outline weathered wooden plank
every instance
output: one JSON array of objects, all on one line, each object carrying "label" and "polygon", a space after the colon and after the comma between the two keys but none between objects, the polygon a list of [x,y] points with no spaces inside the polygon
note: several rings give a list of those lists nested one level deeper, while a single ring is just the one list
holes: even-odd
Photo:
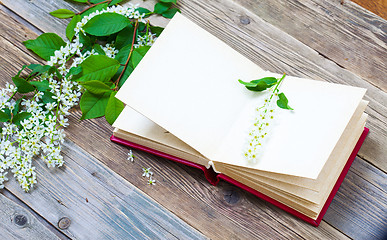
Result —
[{"label": "weathered wooden plank", "polygon": [[33,240],[48,239],[59,239],[58,237],[41,223],[27,210],[6,197],[0,193],[0,239],[29,239]]},{"label": "weathered wooden plank", "polygon": [[336,63],[341,66],[360,76],[385,91],[387,90],[387,81],[384,80],[387,73],[387,21],[376,15],[355,4],[350,1],[346,1],[342,4],[342,0],[328,1],[324,0],[302,1],[295,0],[263,1],[251,1],[237,0],[237,2],[264,20],[277,27]]},{"label": "weathered wooden plank", "polygon": [[[328,223],[344,232],[350,237],[354,239],[383,239],[386,235],[387,217],[387,189],[386,174],[380,174],[379,170],[358,158],[356,158],[339,191],[333,201],[324,218]],[[374,180],[371,182],[367,181],[366,178]]]},{"label": "weathered wooden plank", "polygon": [[[371,1],[367,0],[351,0],[354,2],[359,5],[380,16],[385,19],[387,19],[387,4],[386,0],[375,0]],[[345,2],[344,0],[343,2]]]},{"label": "weathered wooden plank", "polygon": [[[102,119],[78,122],[80,111],[76,111],[71,115],[70,126],[67,130],[68,139],[75,140],[78,145],[87,150],[98,158],[108,163],[110,167],[124,176],[165,206],[205,234],[214,239],[243,238],[264,239],[268,236],[275,238],[323,238],[346,239],[344,235],[329,225],[324,223],[317,229],[272,206],[267,206],[267,203],[242,191],[240,199],[236,204],[227,204],[224,198],[230,188],[236,189],[225,182],[218,187],[213,187],[205,180],[202,172],[183,166],[143,153],[136,152],[136,163],[132,164],[126,161],[127,153],[127,148],[111,143],[108,139],[113,129]],[[123,188],[106,173],[91,174],[98,165],[90,162],[83,166],[84,157],[78,151],[72,152],[65,151],[66,168],[50,172],[38,162],[39,183],[36,190],[29,195],[23,194],[15,182],[7,183],[7,187],[16,195],[53,224],[57,223],[58,219],[64,216],[70,217],[75,225],[72,229],[62,231],[68,236],[72,237],[75,233],[79,234],[80,225],[87,230],[89,225],[101,226],[113,220],[108,220],[98,215],[99,211],[105,213],[108,207],[112,213],[119,216],[117,220],[122,225],[123,214],[117,214],[118,210],[109,206],[103,209],[102,203],[111,202],[116,206],[117,197],[111,197],[102,186],[95,184],[96,179],[102,182],[108,182],[109,191],[115,191],[115,186],[119,186],[121,193]],[[142,166],[154,168],[155,177],[158,181],[157,187],[151,189],[141,176]],[[25,52],[17,48],[9,48],[10,52],[5,51],[0,54],[0,58],[6,59],[10,54],[24,59]],[[5,67],[0,79],[3,85],[14,73]],[[90,189],[95,189],[109,201],[101,200],[100,205]],[[82,196],[77,195],[80,185],[85,188]],[[68,175],[69,171],[79,175],[75,180]],[[72,157],[75,153],[77,160],[77,165],[73,166],[74,162]],[[94,205],[87,209],[83,209],[89,203]],[[16,21],[9,25],[3,21],[8,26],[16,26]],[[81,173],[85,168],[89,175]],[[74,207],[79,208],[75,213]],[[110,226],[103,226],[109,230]],[[96,230],[96,234],[103,234]],[[113,194],[121,196],[126,194]],[[82,220],[87,222],[78,222]]]}]

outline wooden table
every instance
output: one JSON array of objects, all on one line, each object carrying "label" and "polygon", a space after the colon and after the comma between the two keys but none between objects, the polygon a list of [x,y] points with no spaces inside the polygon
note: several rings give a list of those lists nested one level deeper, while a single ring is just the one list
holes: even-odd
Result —
[{"label": "wooden table", "polygon": [[[307,1],[285,0],[270,1],[238,0],[179,0],[179,6],[183,14],[267,70],[275,72],[285,72],[292,75],[368,88],[365,99],[369,101],[367,125],[370,132],[340,189],[333,201],[320,226],[316,228],[242,190],[224,182],[215,187],[209,184],[200,171],[139,151],[133,150],[137,160],[133,163],[126,160],[129,149],[109,141],[113,128],[103,119],[79,121],[81,114],[79,108],[73,111],[70,118],[70,126],[66,129],[67,139],[64,145],[65,166],[59,169],[49,170],[40,160],[34,161],[38,174],[38,183],[35,189],[25,194],[13,179],[6,183],[6,188],[0,191],[0,238],[7,239],[162,239],[285,239],[381,239],[387,235],[387,187],[386,183],[387,155],[387,78],[387,25],[385,20],[347,0],[313,0]],[[37,0],[1,0],[0,17],[0,87],[11,80],[23,64],[37,63],[39,59],[23,47],[22,41],[36,38],[41,32],[54,32],[63,37],[67,21],[51,17],[48,12],[61,8],[80,10],[81,6],[65,1]],[[149,186],[141,175],[143,167],[151,167],[158,181],[156,186]],[[157,19],[152,20],[164,25],[168,22]],[[153,5],[149,0],[144,5]]]}]

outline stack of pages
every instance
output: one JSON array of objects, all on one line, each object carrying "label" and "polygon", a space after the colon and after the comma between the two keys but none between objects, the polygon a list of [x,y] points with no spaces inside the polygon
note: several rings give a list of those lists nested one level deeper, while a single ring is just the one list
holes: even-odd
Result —
[{"label": "stack of pages", "polygon": [[279,87],[280,91],[285,93],[290,105],[294,110],[276,109],[275,117],[268,131],[268,137],[256,162],[252,163],[246,160],[244,153],[257,107],[262,105],[270,92],[253,92],[246,89],[238,80],[248,81],[265,77],[281,77],[281,75],[265,71],[218,39],[196,25],[180,14],[176,14],[161,35],[124,84],[116,96],[127,105],[114,124],[113,141],[136,147],[174,160],[181,159],[183,163],[190,163],[216,172],[215,177],[228,181],[244,189],[317,226],[341,183],[364,139],[368,130],[364,128],[367,116],[364,112],[367,102],[362,100],[366,89],[313,80],[287,76]]}]

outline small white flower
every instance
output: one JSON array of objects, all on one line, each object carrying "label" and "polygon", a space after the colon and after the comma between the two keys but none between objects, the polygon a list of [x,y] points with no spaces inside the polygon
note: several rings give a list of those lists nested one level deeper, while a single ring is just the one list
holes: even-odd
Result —
[{"label": "small white flower", "polygon": [[134,157],[132,151],[133,150],[129,150],[128,155],[127,161],[128,160],[132,162],[134,162]]},{"label": "small white flower", "polygon": [[156,180],[152,179],[152,177],[151,175],[148,181],[148,185],[155,185],[156,184]]},{"label": "small white flower", "polygon": [[143,167],[142,170],[143,168],[143,172],[142,176],[144,177],[148,177],[148,178],[153,175],[153,172],[150,171],[151,168],[147,168]]}]

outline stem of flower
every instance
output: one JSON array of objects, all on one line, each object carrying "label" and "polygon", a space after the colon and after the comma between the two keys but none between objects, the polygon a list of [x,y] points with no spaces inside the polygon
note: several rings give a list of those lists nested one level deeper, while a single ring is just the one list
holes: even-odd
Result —
[{"label": "stem of flower", "polygon": [[114,85],[115,83],[115,90],[114,88],[115,92],[118,88],[118,84],[124,73],[126,69],[128,64],[134,48],[134,44],[138,25],[138,20],[136,20],[135,24],[133,37],[132,42],[131,48],[127,59],[123,69],[119,76],[115,82]]},{"label": "stem of flower", "polygon": [[109,2],[109,3],[113,0],[105,0],[107,1],[103,1],[95,4],[92,4],[88,7],[81,11],[76,14],[77,15],[79,15],[85,12],[91,8],[98,5]]}]

